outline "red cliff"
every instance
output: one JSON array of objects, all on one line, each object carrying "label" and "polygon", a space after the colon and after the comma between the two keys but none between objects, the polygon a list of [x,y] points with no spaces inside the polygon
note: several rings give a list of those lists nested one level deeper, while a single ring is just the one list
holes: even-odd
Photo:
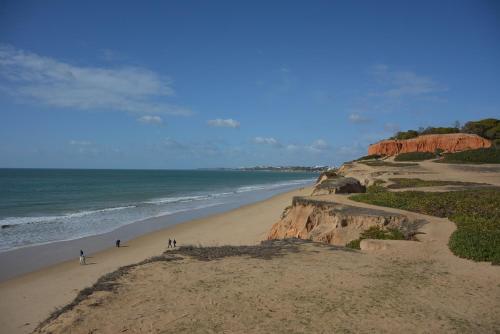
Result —
[{"label": "red cliff", "polygon": [[402,153],[415,152],[435,152],[436,149],[440,149],[446,152],[454,152],[468,150],[472,149],[487,148],[491,146],[491,141],[473,134],[457,133],[452,134],[435,134],[418,136],[418,137],[406,140],[384,140],[369,146],[368,153],[369,155],[376,154],[390,156]]}]

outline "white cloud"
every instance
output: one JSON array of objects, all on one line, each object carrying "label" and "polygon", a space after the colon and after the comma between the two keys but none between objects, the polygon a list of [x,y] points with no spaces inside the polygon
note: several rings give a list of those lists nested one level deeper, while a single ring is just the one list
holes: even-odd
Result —
[{"label": "white cloud", "polygon": [[240,127],[240,122],[237,121],[233,119],[212,119],[214,120],[209,120],[208,119],[207,124],[214,127],[225,127],[236,128]]},{"label": "white cloud", "polygon": [[24,100],[28,99],[32,102],[54,107],[84,110],[107,110],[154,114],[189,115],[191,111],[185,108],[171,105],[163,100],[174,94],[171,80],[145,68],[137,67],[124,67],[112,68],[81,66],[74,65],[52,58],[43,56],[17,49],[11,46],[0,44],[0,75],[6,81],[2,84],[5,91]]},{"label": "white cloud", "polygon": [[269,145],[271,146],[280,147],[282,146],[281,143],[274,138],[272,137],[255,137],[253,140],[254,143],[259,144]]},{"label": "white cloud", "polygon": [[401,71],[391,70],[388,65],[380,64],[372,67],[372,72],[381,83],[387,86],[387,89],[381,92],[372,95],[379,96],[392,97],[397,98],[405,96],[420,96],[439,92],[446,91],[447,87],[441,85],[434,81],[431,77],[419,75],[411,71]]},{"label": "white cloud", "polygon": [[366,123],[371,121],[369,118],[362,116],[357,113],[351,113],[349,116],[349,121],[353,123]]},{"label": "white cloud", "polygon": [[148,124],[162,124],[163,122],[162,118],[158,116],[145,115],[137,119],[140,122]]}]

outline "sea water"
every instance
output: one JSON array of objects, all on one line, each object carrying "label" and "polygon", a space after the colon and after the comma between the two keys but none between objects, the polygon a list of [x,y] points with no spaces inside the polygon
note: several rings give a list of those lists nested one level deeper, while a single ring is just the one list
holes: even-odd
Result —
[{"label": "sea water", "polygon": [[0,252],[27,246],[80,238],[110,232],[122,226],[150,218],[170,215],[181,212],[198,210],[211,207],[221,206],[237,199],[241,202],[248,202],[248,198],[257,198],[256,194],[268,191],[275,193],[303,186],[313,182],[316,175],[312,173],[289,172],[207,170],[89,170],[67,169],[0,169]]}]

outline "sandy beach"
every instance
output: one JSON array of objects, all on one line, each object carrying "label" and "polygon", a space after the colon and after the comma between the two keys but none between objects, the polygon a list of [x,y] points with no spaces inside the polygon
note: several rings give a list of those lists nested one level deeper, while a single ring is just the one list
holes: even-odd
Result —
[{"label": "sandy beach", "polygon": [[120,249],[112,248],[93,254],[87,259],[88,265],[80,266],[77,258],[55,265],[0,283],[0,327],[2,333],[28,333],[34,329],[38,323],[48,316],[55,308],[60,307],[71,301],[81,289],[92,284],[100,276],[121,266],[131,264],[162,253],[166,248],[166,242],[169,237],[175,237],[180,245],[192,244],[204,246],[255,244],[264,239],[267,232],[272,224],[277,221],[284,208],[290,203],[293,196],[302,196],[310,193],[311,188],[303,188],[274,196],[269,199],[226,212],[180,224],[136,238],[127,242]]}]

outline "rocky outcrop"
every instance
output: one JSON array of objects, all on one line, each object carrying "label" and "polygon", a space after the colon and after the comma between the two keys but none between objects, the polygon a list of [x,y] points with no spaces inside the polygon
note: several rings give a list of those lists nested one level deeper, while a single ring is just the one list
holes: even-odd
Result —
[{"label": "rocky outcrop", "polygon": [[316,185],[313,191],[312,195],[323,195],[339,193],[364,193],[367,189],[356,179],[351,177],[335,176],[335,177],[323,179],[320,183]]},{"label": "rocky outcrop", "polygon": [[293,200],[292,206],[287,208],[283,214],[281,220],[273,225],[267,237],[267,240],[289,238],[295,238],[308,239],[319,242],[342,246],[353,240],[359,238],[360,233],[368,229],[373,226],[378,226],[382,228],[397,228],[403,230],[408,229],[412,224],[406,216],[398,214],[388,213],[384,211],[345,205],[329,201],[322,201],[311,198],[295,197]]},{"label": "rocky outcrop", "polygon": [[451,134],[435,134],[418,136],[418,137],[406,140],[384,140],[369,146],[368,155],[375,154],[390,156],[402,153],[415,152],[434,152],[438,149],[442,150],[445,152],[454,152],[475,149],[492,147],[491,141],[473,134],[457,133]]},{"label": "rocky outcrop", "polygon": [[334,178],[337,177],[337,173],[336,172],[332,170],[333,171],[325,171],[320,174],[316,181],[316,184],[319,184],[324,181],[330,178]]}]

